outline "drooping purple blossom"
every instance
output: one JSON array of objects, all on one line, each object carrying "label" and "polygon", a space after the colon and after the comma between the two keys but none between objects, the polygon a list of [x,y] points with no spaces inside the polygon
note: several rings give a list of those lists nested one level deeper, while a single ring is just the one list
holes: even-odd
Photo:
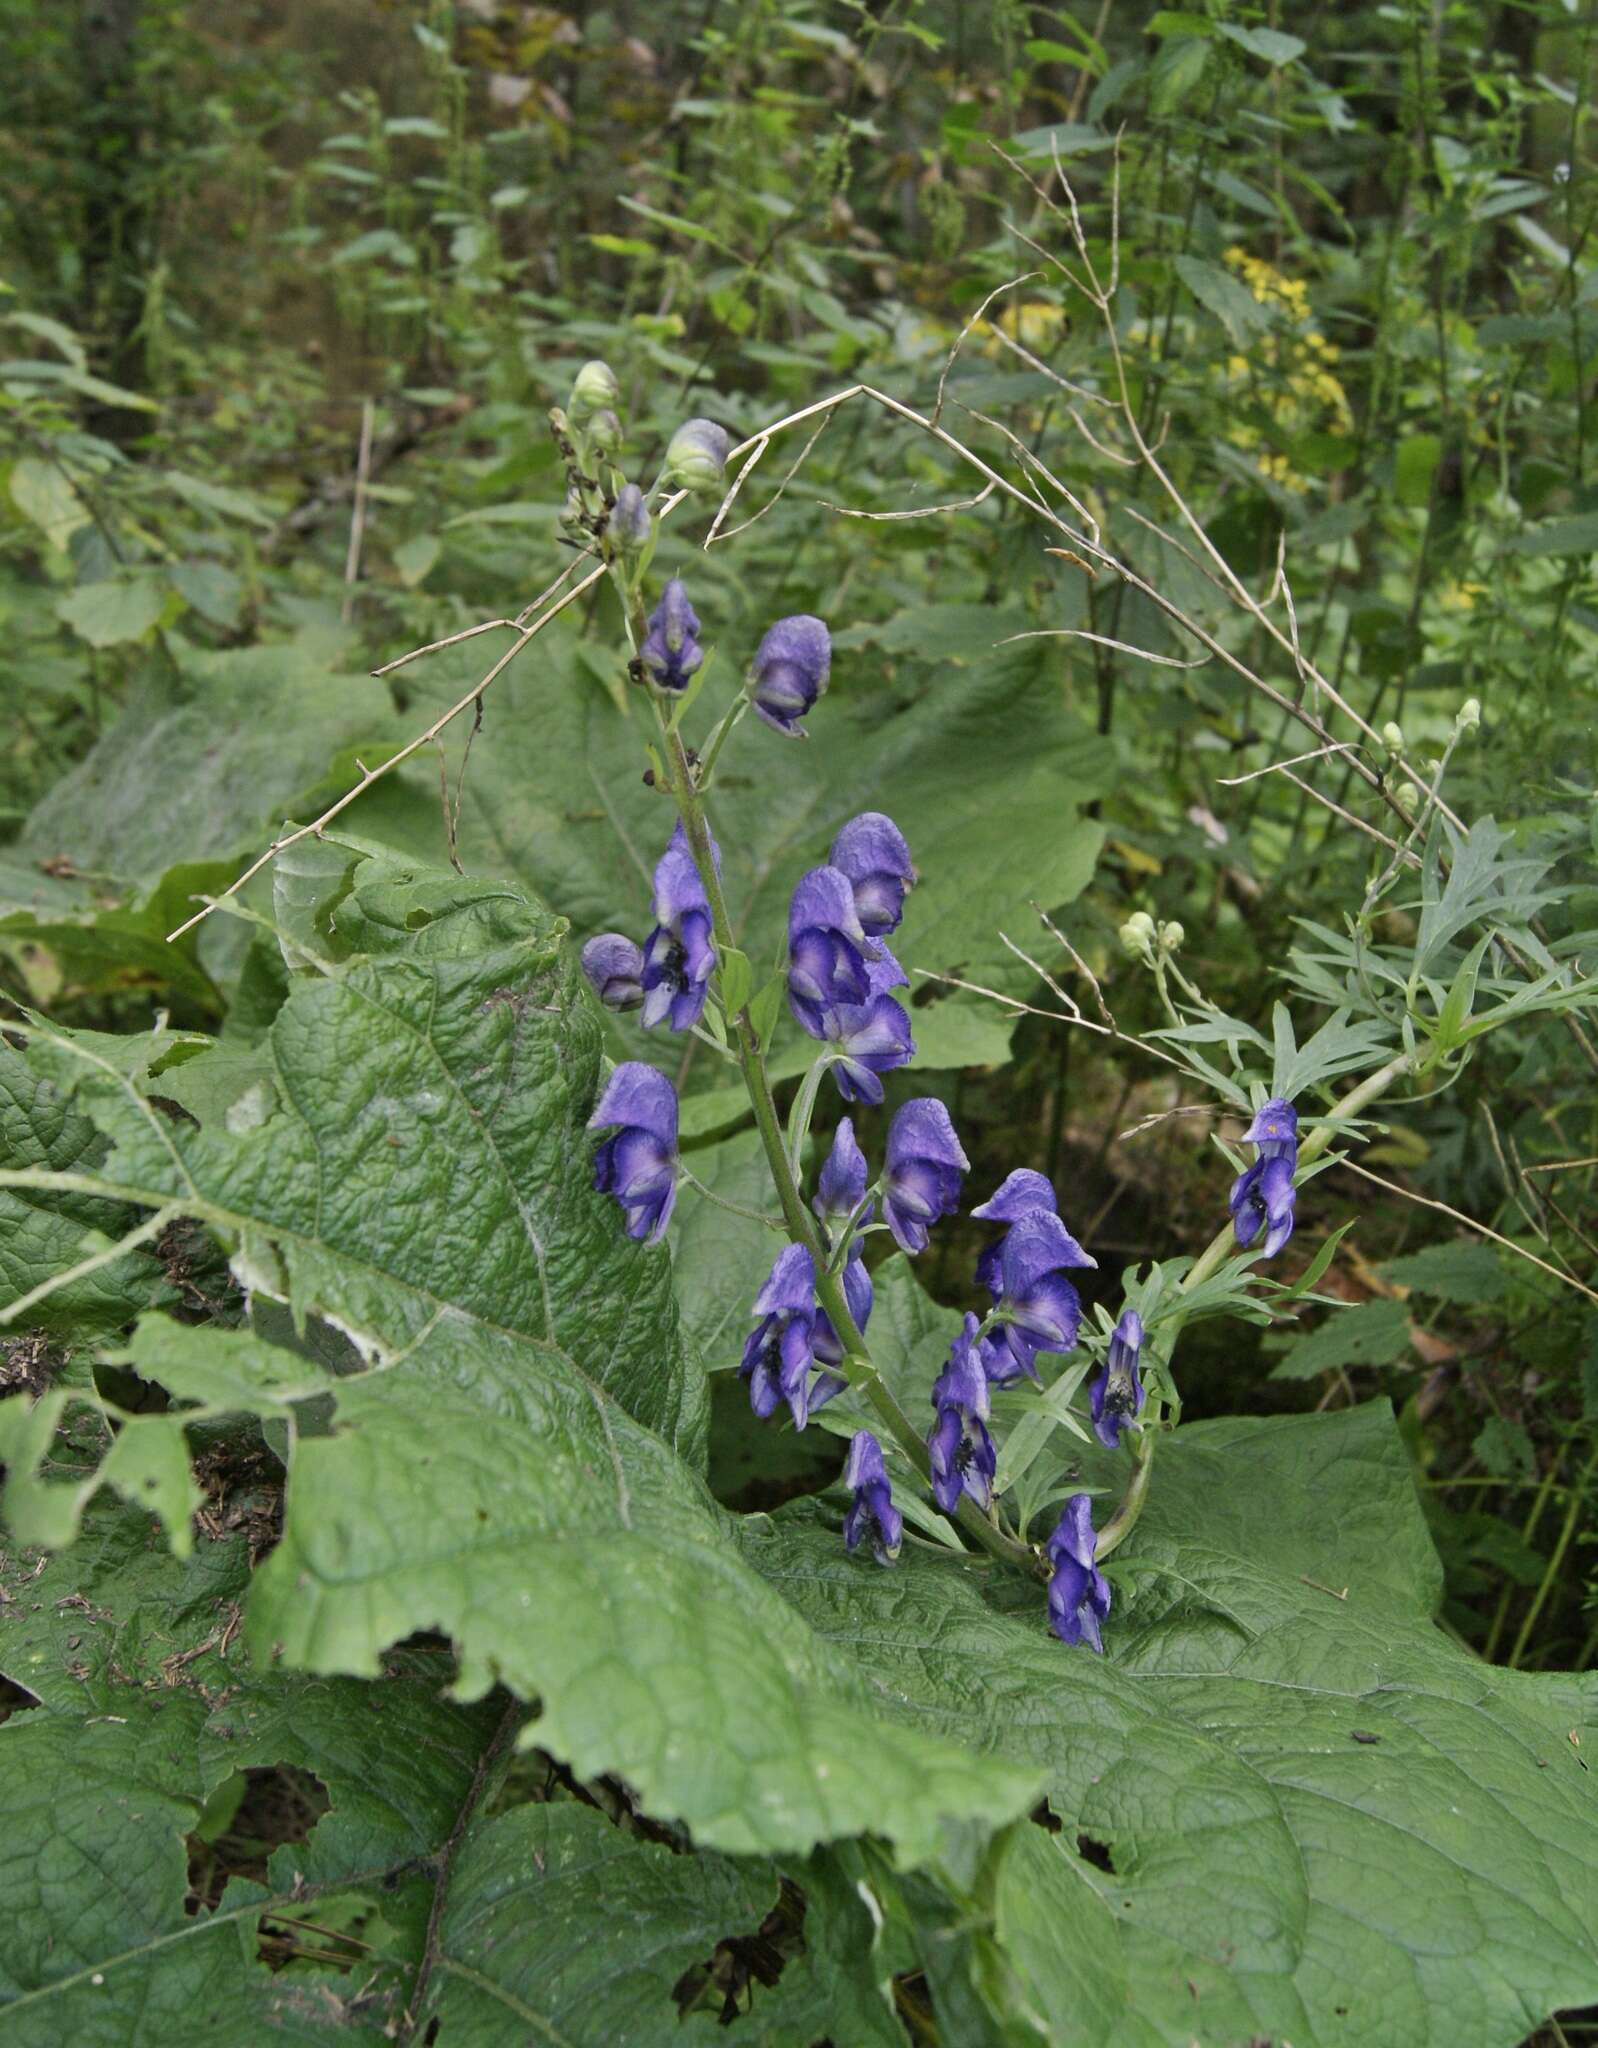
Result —
[{"label": "drooping purple blossom", "polygon": [[1109,1615],[1112,1590],[1095,1562],[1096,1542],[1089,1495],[1080,1492],[1068,1500],[1045,1550],[1053,1570],[1048,1590],[1048,1610],[1051,1629],[1062,1642],[1072,1646],[1085,1642],[1098,1654],[1103,1655],[1100,1625]]},{"label": "drooping purple blossom", "polygon": [[[1042,1173],[1022,1168],[1011,1172],[989,1200],[970,1212],[974,1219],[1012,1224],[1027,1215],[1039,1212],[1058,1214],[1058,1201],[1052,1184]],[[999,1269],[1004,1239],[1002,1235],[984,1249],[978,1259],[975,1276],[976,1283],[997,1299],[999,1291]]]},{"label": "drooping purple blossom", "polygon": [[[830,1256],[838,1250],[843,1232],[853,1218],[856,1227],[870,1220],[872,1207],[862,1208],[867,1186],[867,1164],[854,1135],[852,1121],[845,1117],[839,1123],[830,1152],[821,1170],[812,1207],[820,1221],[824,1248]],[[855,1237],[839,1276],[851,1315],[859,1331],[865,1331],[874,1305],[874,1287],[859,1251],[863,1240]],[[819,1310],[814,1350],[818,1359],[829,1365],[841,1363],[845,1349],[826,1310]]]},{"label": "drooping purple blossom", "polygon": [[644,1000],[642,981],[645,957],[638,945],[624,934],[611,932],[596,935],[584,943],[579,956],[582,970],[601,1003],[614,1011],[626,1011],[638,1007]]},{"label": "drooping purple blossom", "polygon": [[900,1553],[904,1520],[892,1501],[891,1487],[877,1438],[869,1431],[862,1430],[853,1435],[844,1474],[845,1483],[853,1490],[853,1500],[842,1527],[846,1549],[852,1554],[869,1529],[876,1561],[884,1565],[892,1564]]},{"label": "drooping purple blossom", "polygon": [[859,1005],[870,1001],[869,961],[877,953],[859,922],[849,881],[836,867],[824,866],[809,870],[796,885],[790,903],[788,923],[789,954],[788,987],[790,1006],[801,1027],[814,1037],[824,1037],[827,1013],[841,1004]]},{"label": "drooping purple blossom", "polygon": [[676,1094],[668,1078],[640,1062],[626,1062],[615,1068],[589,1121],[589,1129],[617,1128],[615,1134],[601,1143],[594,1156],[594,1185],[599,1192],[612,1194],[624,1209],[628,1236],[657,1242],[667,1226],[676,1198],[678,1110]]},{"label": "drooping purple blossom", "polygon": [[1000,1385],[1022,1376],[1037,1377],[1036,1358],[1039,1352],[1064,1353],[1075,1347],[1082,1307],[1076,1288],[1065,1276],[1068,1269],[1097,1266],[1054,1214],[1038,1210],[1017,1219],[1006,1234],[1000,1256],[997,1307],[1006,1320],[988,1341],[984,1356],[990,1376]]},{"label": "drooping purple blossom", "polygon": [[1297,1114],[1292,1104],[1280,1096],[1267,1101],[1255,1115],[1243,1138],[1256,1146],[1257,1158],[1233,1183],[1229,1203],[1238,1247],[1248,1249],[1265,1228],[1264,1257],[1274,1257],[1290,1239],[1294,1227],[1295,1185],[1298,1144]]},{"label": "drooping purple blossom", "polygon": [[[649,1029],[666,1020],[673,1031],[690,1030],[702,1014],[716,960],[709,903],[681,820],[654,873],[654,914],[657,922],[646,944],[641,982],[643,993],[642,1025]],[[719,853],[712,842],[712,855],[719,871]]]},{"label": "drooping purple blossom", "polygon": [[969,1494],[985,1511],[990,1504],[997,1454],[986,1423],[990,1412],[988,1377],[978,1352],[978,1318],[968,1311],[961,1333],[954,1341],[946,1368],[934,1383],[931,1396],[937,1417],[928,1438],[932,1494],[943,1513],[953,1514],[963,1493]]},{"label": "drooping purple blossom", "polygon": [[1146,1398],[1138,1365],[1144,1333],[1141,1318],[1135,1310],[1128,1309],[1120,1316],[1108,1348],[1105,1364],[1089,1385],[1090,1417],[1100,1442],[1112,1449],[1119,1447],[1122,1431],[1140,1415]]},{"label": "drooping purple blossom", "polygon": [[969,1166],[944,1105],[934,1098],[917,1098],[903,1104],[893,1118],[887,1135],[883,1181],[884,1213],[895,1240],[906,1253],[914,1255],[925,1248],[932,1223],[958,1209],[962,1178]]},{"label": "drooping purple blossom", "polygon": [[846,876],[852,888],[858,919],[869,937],[891,935],[901,922],[906,892],[917,880],[907,844],[898,827],[884,814],[869,811],[850,820],[838,833],[829,852],[829,863]]},{"label": "drooping purple blossom", "polygon": [[869,999],[859,1005],[840,1004],[824,1014],[820,1036],[839,1053],[829,1070],[844,1100],[877,1106],[885,1099],[881,1075],[905,1065],[914,1057],[915,1046],[909,1013],[887,990],[906,984],[907,976],[883,943],[879,942],[881,959],[867,962]]},{"label": "drooping purple blossom", "polygon": [[826,688],[830,674],[831,642],[827,625],[816,616],[800,614],[779,619],[763,636],[750,669],[749,689],[752,706],[766,724],[788,737],[806,736],[798,721],[809,711]]},{"label": "drooping purple blossom", "polygon": [[790,1244],[779,1254],[753,1305],[753,1314],[760,1319],[744,1345],[739,1371],[749,1384],[751,1407],[764,1420],[785,1400],[798,1430],[805,1428],[810,1413],[845,1388],[846,1382],[836,1374],[822,1371],[813,1384],[810,1376],[817,1367],[815,1340],[817,1318],[814,1260],[806,1248]]},{"label": "drooping purple blossom", "polygon": [[638,654],[643,667],[657,688],[673,693],[683,692],[705,659],[697,637],[701,625],[680,577],[668,580],[661,597],[648,621],[648,629]]}]

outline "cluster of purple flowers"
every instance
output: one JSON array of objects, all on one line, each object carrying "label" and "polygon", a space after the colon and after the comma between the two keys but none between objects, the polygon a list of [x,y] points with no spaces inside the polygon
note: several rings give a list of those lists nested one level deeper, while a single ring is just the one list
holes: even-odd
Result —
[{"label": "cluster of purple flowers", "polygon": [[[923,1096],[903,1103],[888,1123],[882,1171],[873,1183],[850,1116],[840,1119],[813,1195],[814,1241],[784,1246],[757,1295],[739,1369],[758,1417],[786,1407],[797,1429],[850,1384],[843,1369],[871,1319],[874,1289],[862,1255],[865,1231],[884,1226],[907,1256],[921,1253],[938,1221],[958,1211],[969,1163],[942,1102]],[[985,1318],[968,1312],[930,1393],[934,1416],[925,1447],[930,1492],[941,1512],[991,1511],[998,1454],[989,1428],[992,1390],[1039,1378],[1038,1355],[1070,1353],[1078,1343],[1083,1307],[1071,1274],[1096,1264],[1062,1222],[1055,1188],[1040,1172],[1017,1169],[971,1215],[1003,1229],[980,1253],[974,1278],[991,1303]],[[790,1010],[804,1032],[828,1049],[827,1065],[847,1103],[882,1104],[885,1074],[910,1062],[915,1050],[908,1012],[893,993],[908,981],[889,946],[917,877],[904,836],[890,818],[872,811],[853,818],[836,834],[826,861],[801,877],[789,903],[786,984]],[[654,927],[642,949],[621,933],[601,933],[582,948],[582,966],[603,1003],[681,1032],[700,1023],[717,958],[709,900],[683,825],[679,822],[654,874]],[[669,1080],[648,1066],[631,1061],[615,1068],[590,1123],[609,1134],[594,1154],[595,1185],[621,1203],[629,1236],[657,1242],[671,1216],[679,1176],[677,1100]],[[1267,1101],[1244,1134],[1258,1154],[1230,1191],[1237,1244],[1275,1255],[1292,1233],[1298,1119],[1289,1101]],[[792,737],[827,684],[832,644],[822,621],[800,614],[777,622],[763,638],[746,682],[751,705],[767,724]],[[1049,1624],[1061,1641],[1099,1650],[1112,1592],[1098,1565],[1090,1496],[1071,1495],[1047,1544]],[[878,1438],[866,1429],[854,1433],[844,1476],[852,1497],[842,1533],[851,1554],[865,1538],[884,1565],[899,1556],[904,1528]],[[1137,1310],[1124,1310],[1087,1392],[1094,1433],[1112,1450],[1139,1421],[1146,1397],[1139,1363],[1145,1332]],[[650,617],[638,664],[657,690],[680,693],[703,664],[698,618],[675,578]]]}]

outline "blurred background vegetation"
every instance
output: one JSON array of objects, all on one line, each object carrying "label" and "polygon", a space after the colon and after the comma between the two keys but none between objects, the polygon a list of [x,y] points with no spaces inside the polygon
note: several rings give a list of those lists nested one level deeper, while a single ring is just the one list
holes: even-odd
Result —
[{"label": "blurred background vegetation", "polygon": [[[1033,5],[1001,0],[678,0],[566,8],[467,0],[15,0],[0,17],[9,120],[0,311],[0,980],[67,1023],[130,1028],[151,1016],[245,1035],[271,1009],[247,926],[221,918],[167,947],[195,892],[224,886],[288,816],[303,822],[486,670],[485,639],[373,679],[398,654],[528,605],[560,572],[559,467],[544,418],[587,356],[615,365],[631,406],[630,472],[648,481],[673,425],[707,412],[740,435],[857,379],[928,410],[962,328],[1007,283],[949,371],[944,425],[1020,475],[1021,445],[1102,519],[1125,560],[1208,619],[1216,596],[1091,411],[1111,372],[1103,334],[1051,259],[1068,251],[1039,193],[1058,152],[1103,247],[1119,160],[1120,334],[1138,416],[1226,558],[1263,594],[1284,541],[1303,646],[1374,725],[1397,719],[1416,758],[1439,754],[1467,697],[1484,721],[1450,764],[1450,799],[1555,864],[1543,921],[1561,942],[1594,928],[1598,259],[1591,105],[1598,16],[1589,4]],[[1163,1022],[1150,982],[1115,943],[1131,910],[1185,925],[1184,967],[1223,1009],[1265,1027],[1302,919],[1336,931],[1365,894],[1372,845],[1282,774],[1226,785],[1310,744],[1224,667],[1153,666],[1107,643],[1185,654],[1148,602],[1043,552],[1047,535],[928,440],[859,405],[837,413],[767,517],[707,556],[679,520],[659,560],[685,573],[729,669],[780,610],[824,613],[839,644],[829,715],[880,721],[883,787],[918,745],[958,768],[959,730],[917,724],[994,674],[1013,683],[1015,774],[1032,763],[1041,701],[1058,782],[1016,809],[1019,855],[1131,1032]],[[1598,1565],[1591,1544],[1598,1364],[1595,1075],[1557,1023],[1495,1032],[1450,1093],[1403,1106],[1367,1161],[1390,1189],[1333,1171],[1304,1192],[1297,1263],[1356,1211],[1324,1285],[1356,1306],[1284,1336],[1210,1324],[1179,1362],[1189,1415],[1393,1398],[1449,1573],[1445,1623],[1488,1658],[1568,1669],[1598,1655]],[[940,1006],[943,1091],[985,1186],[1022,1162],[1052,1174],[1110,1292],[1121,1267],[1207,1241],[1226,1185],[1197,1104],[1139,1052],[967,995]],[[580,606],[491,693],[469,763],[465,721],[348,814],[354,830],[529,883],[585,929],[618,922],[617,881],[584,846],[638,776],[584,737],[622,693],[611,617]],[[944,965],[1047,1011],[1048,990],[985,932]],[[1038,959],[1056,958],[1020,893],[985,909],[975,874],[956,883]],[[1214,627],[1289,694],[1292,672],[1235,613]],[[951,1233],[924,1277],[957,1300],[977,1239]],[[792,434],[768,455],[743,516],[764,506],[805,443]],[[753,817],[783,763],[751,746],[743,800]],[[931,877],[940,812],[900,816]],[[714,1152],[726,1126],[709,1095],[693,1126]],[[1427,1203],[1445,1203],[1539,1260],[1521,1258]],[[995,641],[1069,626],[1102,640]],[[1322,792],[1358,802],[1333,762]]]}]

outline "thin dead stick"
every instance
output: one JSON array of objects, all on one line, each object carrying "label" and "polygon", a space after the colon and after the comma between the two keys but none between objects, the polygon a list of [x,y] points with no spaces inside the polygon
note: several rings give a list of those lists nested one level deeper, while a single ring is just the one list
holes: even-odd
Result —
[{"label": "thin dead stick", "polygon": [[1571,1275],[1548,1263],[1479,1221],[1441,1201],[1418,1194],[1376,1174],[1345,1157],[1339,1162],[1342,1167],[1402,1198],[1446,1215],[1472,1231],[1506,1248],[1598,1304],[1598,1293]]},{"label": "thin dead stick", "polygon": [[367,492],[370,468],[375,407],[369,397],[363,403],[350,532],[344,575],[346,590],[341,609],[341,621],[347,624],[352,614],[366,520]]},{"label": "thin dead stick", "polygon": [[1194,660],[1183,660],[1140,648],[1112,637],[1083,629],[1036,629],[1012,635],[996,644],[1001,646],[1024,640],[1059,637],[1084,640],[1101,645],[1159,666],[1187,670],[1208,666],[1213,657],[1206,654]]},{"label": "thin dead stick", "polygon": [[1421,859],[1389,836],[1339,805],[1308,782],[1284,767],[1285,778],[1316,801],[1364,834],[1384,845],[1414,868],[1419,869],[1422,865]]},{"label": "thin dead stick", "polygon": [[371,672],[374,677],[380,678],[425,656],[440,651],[498,628],[517,631],[516,622],[509,618],[498,618],[483,622],[408,652]]},{"label": "thin dead stick", "polygon": [[1272,763],[1240,776],[1228,778],[1215,778],[1219,787],[1235,787],[1243,785],[1261,777],[1333,755],[1351,752],[1350,743],[1337,743],[1298,755],[1280,763]]},{"label": "thin dead stick", "polygon": [[849,507],[828,501],[820,501],[824,509],[843,517],[883,523],[921,519],[951,514],[979,506],[992,494],[994,487],[990,482],[973,498],[927,507],[885,512]]},{"label": "thin dead stick", "polygon": [[287,847],[313,835],[321,838],[326,826],[376,782],[432,742],[458,716],[478,700],[516,656],[565,608],[582,596],[607,573],[602,563],[522,630],[517,639],[480,681],[426,730],[375,767],[364,770],[360,781],[311,823],[279,837],[236,880],[168,935],[169,944],[200,923],[222,902],[240,890]]},{"label": "thin dead stick", "polygon": [[704,544],[706,550],[715,540],[729,540],[744,532],[773,509],[782,497],[831,421],[830,416],[823,419],[810,436],[769,500],[754,513],[726,532],[719,531],[721,522],[749,473],[763,454],[769,441],[761,441],[719,510]]},{"label": "thin dead stick", "polygon": [[1038,271],[1032,271],[1010,280],[993,289],[966,321],[949,352],[939,377],[931,419],[935,425],[941,419],[947,381],[962,347],[972,331],[983,319],[994,300],[1041,275]]}]

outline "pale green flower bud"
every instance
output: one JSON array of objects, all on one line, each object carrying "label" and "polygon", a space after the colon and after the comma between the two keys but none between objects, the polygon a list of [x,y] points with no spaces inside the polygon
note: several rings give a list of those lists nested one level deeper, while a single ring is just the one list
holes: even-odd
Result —
[{"label": "pale green flower bud", "polygon": [[1479,699],[1472,697],[1464,701],[1456,717],[1456,728],[1460,733],[1473,732],[1480,728],[1482,712]]},{"label": "pale green flower bud", "polygon": [[621,446],[623,431],[620,419],[613,410],[606,408],[594,414],[587,424],[587,433],[590,446],[603,457],[613,456]]},{"label": "pale green flower bud", "polygon": [[1405,781],[1397,786],[1392,793],[1400,808],[1408,815],[1413,815],[1421,801],[1422,791],[1413,781]]},{"label": "pale green flower bud", "polygon": [[1156,927],[1153,918],[1146,912],[1138,911],[1133,913],[1120,928],[1118,936],[1123,949],[1129,958],[1147,960],[1151,958],[1156,935]]},{"label": "pale green flower bud", "polygon": [[1404,736],[1401,728],[1395,721],[1387,721],[1381,729],[1381,737],[1389,752],[1395,756],[1402,754],[1405,744]]},{"label": "pale green flower bud", "polygon": [[1185,940],[1185,929],[1181,923],[1173,920],[1160,925],[1158,932],[1159,943],[1166,952],[1175,954],[1180,949]]},{"label": "pale green flower bud", "polygon": [[673,435],[666,452],[664,473],[671,482],[690,491],[707,491],[719,485],[732,443],[726,431],[708,419],[696,418],[683,423]]},{"label": "pale green flower bud", "polygon": [[616,376],[607,364],[599,360],[592,360],[583,365],[575,380],[568,400],[567,411],[572,425],[581,430],[589,427],[596,414],[606,410],[617,412],[621,404],[621,390]]}]

